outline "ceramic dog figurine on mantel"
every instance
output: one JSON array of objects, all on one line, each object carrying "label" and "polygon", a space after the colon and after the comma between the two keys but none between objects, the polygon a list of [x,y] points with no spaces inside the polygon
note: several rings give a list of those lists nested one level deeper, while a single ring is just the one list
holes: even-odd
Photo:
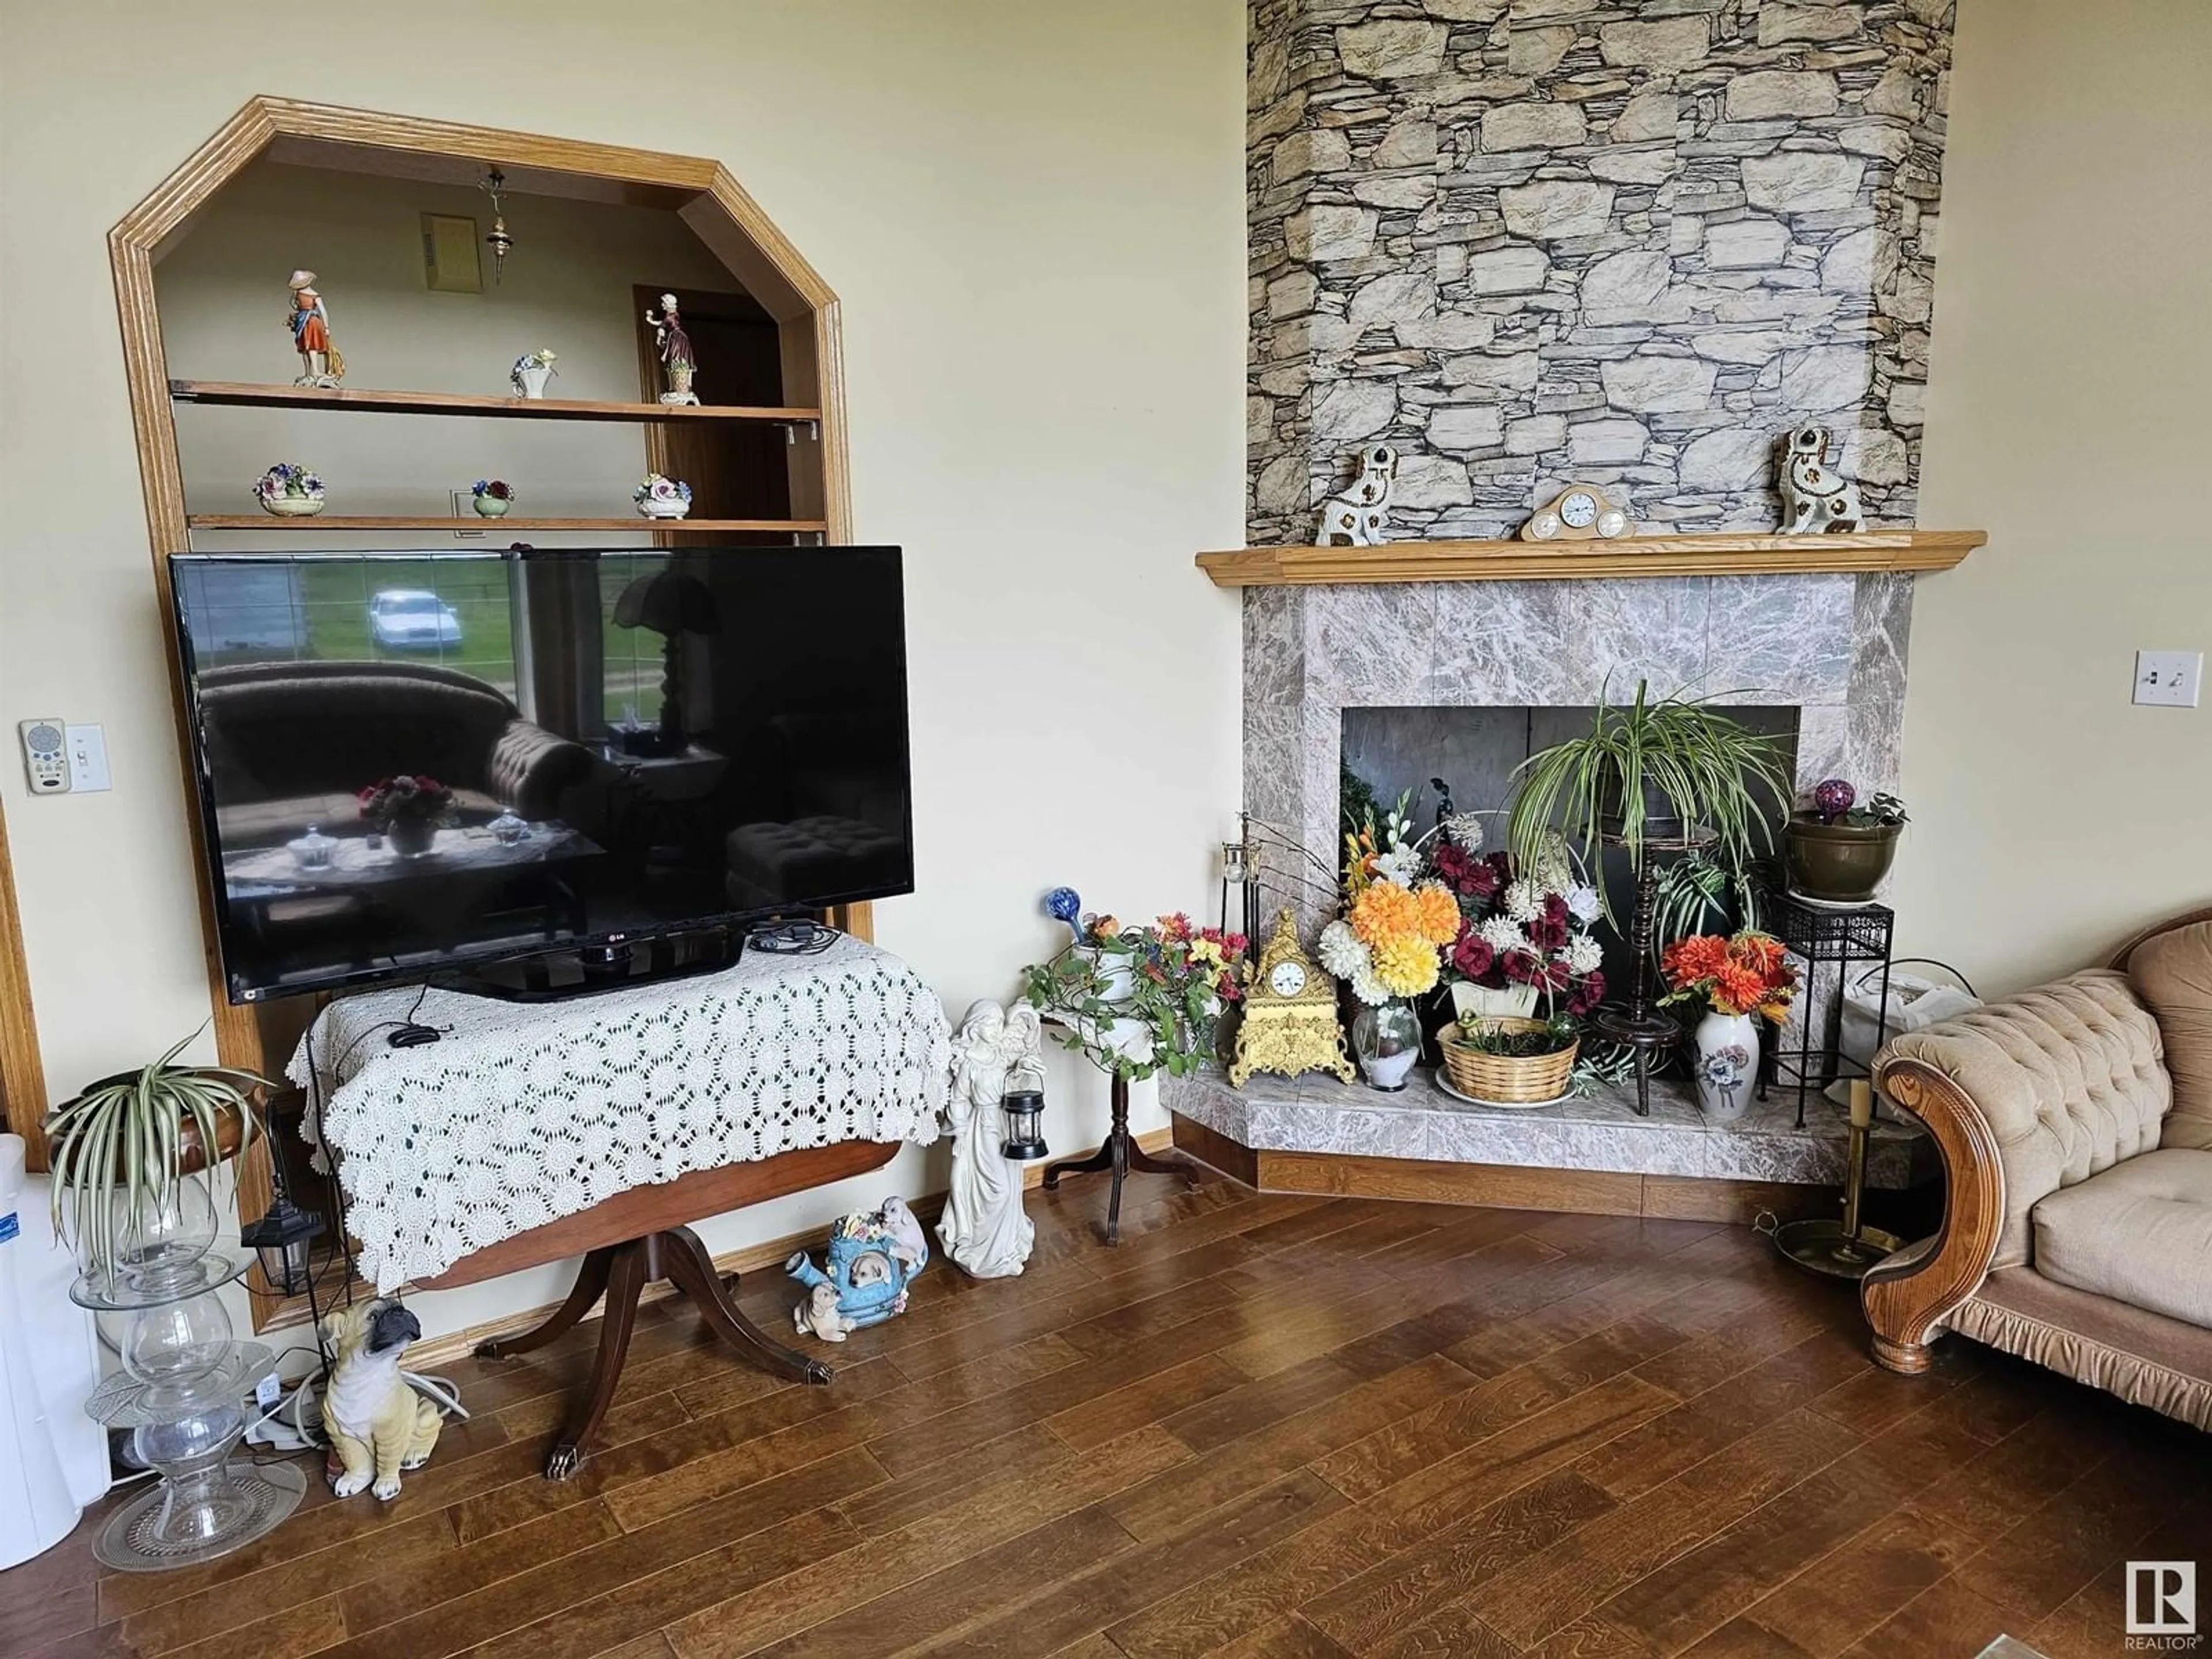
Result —
[{"label": "ceramic dog figurine on mantel", "polygon": [[1323,546],[1334,545],[1340,537],[1354,546],[1376,546],[1383,543],[1390,495],[1394,488],[1399,462],[1398,451],[1389,445],[1374,444],[1361,451],[1359,473],[1351,486],[1323,504],[1319,518],[1316,544]]},{"label": "ceramic dog figurine on mantel", "polygon": [[1832,435],[1827,428],[1808,423],[1790,433],[1780,486],[1785,515],[1780,533],[1793,535],[1839,532],[1856,532],[1864,530],[1864,516],[1855,483],[1826,464]]}]

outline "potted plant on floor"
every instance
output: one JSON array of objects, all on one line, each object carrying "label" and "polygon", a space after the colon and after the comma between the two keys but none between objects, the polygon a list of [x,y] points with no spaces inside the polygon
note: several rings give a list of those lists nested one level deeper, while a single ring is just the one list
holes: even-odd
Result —
[{"label": "potted plant on floor", "polygon": [[56,1236],[74,1248],[87,1274],[103,1280],[156,1267],[182,1251],[201,1254],[212,1241],[213,1212],[204,1181],[193,1179],[243,1150],[258,1132],[256,1100],[266,1080],[245,1069],[176,1064],[189,1036],[141,1070],[102,1078],[46,1117]]},{"label": "potted plant on floor", "polygon": [[1775,739],[1748,732],[1709,697],[1650,696],[1647,682],[1639,681],[1632,702],[1616,705],[1601,689],[1590,732],[1540,750],[1516,769],[1518,789],[1509,819],[1510,846],[1517,860],[1528,861],[1539,856],[1548,835],[1563,834],[1594,860],[1595,848],[1610,837],[1625,848],[1632,870],[1642,872],[1648,843],[1711,835],[1710,856],[1727,868],[1742,869],[1772,843],[1760,790],[1787,800],[1790,785]]},{"label": "potted plant on floor", "polygon": [[1903,803],[1895,795],[1876,792],[1860,805],[1854,786],[1841,779],[1828,779],[1815,787],[1803,808],[1793,812],[1785,827],[1785,857],[1790,890],[1802,896],[1826,902],[1869,903],[1893,863],[1897,840],[1908,819]]}]

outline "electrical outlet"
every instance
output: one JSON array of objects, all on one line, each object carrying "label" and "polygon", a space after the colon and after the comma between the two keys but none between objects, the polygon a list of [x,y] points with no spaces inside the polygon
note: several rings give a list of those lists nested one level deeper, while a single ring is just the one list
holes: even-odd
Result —
[{"label": "electrical outlet", "polygon": [[70,770],[72,792],[106,792],[112,787],[102,726],[96,725],[70,725],[66,726],[66,757]]},{"label": "electrical outlet", "polygon": [[2136,704],[2194,708],[2198,706],[2203,661],[2203,653],[2171,651],[2138,651],[2136,657],[2133,701]]}]

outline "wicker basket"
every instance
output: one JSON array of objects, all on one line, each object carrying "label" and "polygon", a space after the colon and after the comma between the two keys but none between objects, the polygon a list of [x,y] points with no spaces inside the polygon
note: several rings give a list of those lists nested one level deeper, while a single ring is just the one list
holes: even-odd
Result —
[{"label": "wicker basket", "polygon": [[[1451,1085],[1462,1094],[1478,1100],[1514,1103],[1547,1103],[1565,1093],[1580,1046],[1577,1042],[1556,1053],[1531,1057],[1513,1057],[1483,1053],[1461,1044],[1456,1023],[1443,1027],[1438,1033],[1440,1051]],[[1508,1032],[1543,1030],[1547,1022],[1532,1018],[1503,1017],[1480,1021],[1479,1028]]]}]

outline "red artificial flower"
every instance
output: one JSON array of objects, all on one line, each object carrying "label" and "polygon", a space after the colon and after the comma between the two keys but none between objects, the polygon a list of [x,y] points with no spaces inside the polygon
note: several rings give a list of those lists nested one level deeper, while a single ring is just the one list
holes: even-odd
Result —
[{"label": "red artificial flower", "polygon": [[1564,914],[1555,918],[1547,912],[1528,923],[1525,930],[1532,944],[1547,951],[1563,949],[1568,942],[1569,930],[1567,921]]}]

